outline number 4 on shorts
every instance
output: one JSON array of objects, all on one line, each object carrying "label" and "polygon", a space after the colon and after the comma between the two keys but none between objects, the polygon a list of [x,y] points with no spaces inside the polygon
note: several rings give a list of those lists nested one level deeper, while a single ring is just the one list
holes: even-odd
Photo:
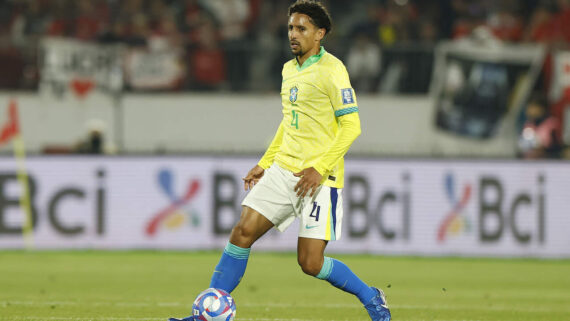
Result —
[{"label": "number 4 on shorts", "polygon": [[[320,206],[318,206],[316,202],[313,202],[313,207],[311,212],[309,216],[315,218],[315,221],[318,221],[319,219],[320,210]],[[316,214],[315,212],[316,209]]]}]

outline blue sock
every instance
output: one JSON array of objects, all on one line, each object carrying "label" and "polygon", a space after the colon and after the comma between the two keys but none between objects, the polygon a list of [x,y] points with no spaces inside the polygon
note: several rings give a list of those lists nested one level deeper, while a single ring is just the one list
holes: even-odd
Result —
[{"label": "blue sock", "polygon": [[326,280],[334,286],[344,291],[355,295],[365,305],[378,293],[361,280],[342,262],[325,256],[323,266],[320,272],[316,277],[323,280]]},{"label": "blue sock", "polygon": [[234,245],[228,242],[217,266],[216,267],[211,279],[210,287],[214,288],[218,288],[230,293],[236,288],[245,272],[250,251],[250,248],[242,248]]}]

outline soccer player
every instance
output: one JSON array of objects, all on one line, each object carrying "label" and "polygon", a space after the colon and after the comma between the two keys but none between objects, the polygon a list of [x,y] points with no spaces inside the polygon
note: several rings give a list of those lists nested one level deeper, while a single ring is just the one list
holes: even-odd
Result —
[{"label": "soccer player", "polygon": [[[321,45],[322,40],[331,29],[331,18],[322,4],[313,1],[299,0],[289,7],[288,34],[291,51],[295,57],[283,66],[281,94],[283,110],[283,118],[273,140],[258,164],[249,171],[244,179],[244,187],[251,190],[242,203],[243,209],[240,219],[232,230],[229,241],[213,274],[210,287],[222,289],[231,293],[241,280],[246,268],[251,246],[273,226],[283,232],[296,217],[300,219],[297,250],[299,264],[304,273],[326,281],[338,288],[356,296],[364,305],[373,321],[388,321],[391,317],[383,292],[364,283],[342,262],[323,255],[328,241],[339,239],[341,234],[342,206],[341,190],[343,186],[344,164],[343,158],[352,143],[361,132],[356,98],[345,67],[341,61],[326,51]],[[194,320],[190,315],[185,321]]]}]

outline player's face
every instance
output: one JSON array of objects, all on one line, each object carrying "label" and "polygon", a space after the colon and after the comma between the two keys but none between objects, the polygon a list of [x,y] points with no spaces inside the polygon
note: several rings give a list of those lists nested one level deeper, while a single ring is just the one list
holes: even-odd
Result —
[{"label": "player's face", "polygon": [[320,40],[324,37],[325,29],[321,28],[320,29],[311,22],[309,16],[299,13],[294,13],[289,17],[288,28],[288,35],[290,42],[290,46],[291,50],[294,55],[302,57],[308,53],[317,54],[320,47]]}]

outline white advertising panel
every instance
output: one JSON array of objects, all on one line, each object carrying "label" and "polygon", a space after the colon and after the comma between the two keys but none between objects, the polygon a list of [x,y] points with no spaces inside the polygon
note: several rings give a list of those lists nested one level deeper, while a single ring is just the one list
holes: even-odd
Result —
[{"label": "white advertising panel", "polygon": [[[502,256],[533,257],[570,257],[570,211],[566,203],[570,198],[570,164],[550,162],[432,161],[390,161],[371,159],[351,159],[347,162],[344,192],[344,214],[341,240],[329,243],[330,252],[418,255]],[[28,159],[34,229],[33,238],[37,249],[124,249],[145,248],[168,249],[210,249],[223,247],[227,241],[229,231],[240,215],[240,203],[245,195],[241,178],[257,162],[256,158],[222,157],[49,157]],[[21,228],[24,216],[19,206],[20,187],[16,175],[16,164],[12,158],[2,158],[0,162],[0,249],[25,248]],[[272,229],[253,248],[267,250],[295,250],[298,224],[294,224],[284,234]]]}]

